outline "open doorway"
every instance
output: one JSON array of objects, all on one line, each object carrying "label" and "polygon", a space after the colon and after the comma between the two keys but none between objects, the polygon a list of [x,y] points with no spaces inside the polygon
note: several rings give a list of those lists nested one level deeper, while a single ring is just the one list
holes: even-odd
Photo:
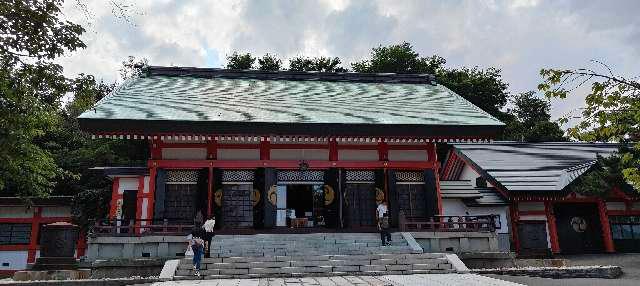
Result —
[{"label": "open doorway", "polygon": [[278,185],[278,214],[277,225],[293,228],[316,227],[325,225],[324,210],[324,190],[323,185],[317,184],[291,184],[287,185]]}]

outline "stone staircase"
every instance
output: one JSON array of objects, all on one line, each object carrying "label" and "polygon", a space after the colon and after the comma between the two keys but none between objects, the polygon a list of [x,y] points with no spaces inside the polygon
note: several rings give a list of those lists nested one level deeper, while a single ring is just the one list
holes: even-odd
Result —
[{"label": "stone staircase", "polygon": [[319,233],[315,234],[273,234],[216,236],[212,244],[211,258],[203,258],[201,269],[201,277],[194,276],[191,259],[181,259],[173,279],[194,279],[286,277],[351,275],[367,275],[445,273],[455,272],[451,264],[444,254],[432,253],[416,253],[399,233],[392,234],[392,244],[388,246],[381,246],[378,233]]}]

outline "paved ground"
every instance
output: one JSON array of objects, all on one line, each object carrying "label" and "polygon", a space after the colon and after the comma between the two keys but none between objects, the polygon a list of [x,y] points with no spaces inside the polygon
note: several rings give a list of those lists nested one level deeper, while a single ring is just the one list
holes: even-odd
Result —
[{"label": "paved ground", "polygon": [[346,276],[324,277],[288,278],[241,279],[200,280],[184,281],[175,281],[156,283],[152,285],[161,286],[182,286],[191,285],[214,286],[318,286],[324,286],[326,285],[337,286],[422,286],[426,285],[433,286],[471,286],[478,285],[501,286],[515,286],[519,284],[473,274],[418,274],[416,275],[397,275],[375,276]]},{"label": "paved ground", "polygon": [[622,277],[615,279],[559,279],[539,278],[516,276],[490,275],[486,276],[527,285],[560,286],[578,286],[595,285],[636,286],[640,285],[640,254],[597,254],[595,255],[583,255],[563,256],[560,258],[567,258],[572,266],[585,265],[614,265],[621,266],[624,273]]}]

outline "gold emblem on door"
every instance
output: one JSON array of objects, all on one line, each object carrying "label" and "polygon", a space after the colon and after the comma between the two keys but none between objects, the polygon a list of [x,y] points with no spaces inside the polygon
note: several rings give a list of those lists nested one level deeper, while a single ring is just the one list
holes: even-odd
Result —
[{"label": "gold emblem on door", "polygon": [[269,189],[268,193],[267,194],[269,202],[274,206],[276,205],[277,201],[277,187],[276,185],[272,185]]},{"label": "gold emblem on door", "polygon": [[332,204],[335,198],[335,193],[332,187],[328,185],[324,185],[324,190],[325,206]]}]

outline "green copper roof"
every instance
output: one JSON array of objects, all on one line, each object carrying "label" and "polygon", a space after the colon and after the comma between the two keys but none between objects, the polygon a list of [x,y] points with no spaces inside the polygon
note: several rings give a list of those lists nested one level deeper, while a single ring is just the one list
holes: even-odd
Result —
[{"label": "green copper roof", "polygon": [[[81,121],[102,120],[121,120],[152,121],[156,120],[204,122],[283,123],[338,124],[413,125],[478,126],[500,127],[502,123],[450,90],[440,84],[407,83],[379,80],[354,80],[348,77],[342,80],[326,80],[308,77],[303,79],[255,78],[232,76],[208,77],[204,76],[157,74],[130,80],[99,102],[95,107],[80,116]],[[386,75],[377,75],[382,78]]]}]

